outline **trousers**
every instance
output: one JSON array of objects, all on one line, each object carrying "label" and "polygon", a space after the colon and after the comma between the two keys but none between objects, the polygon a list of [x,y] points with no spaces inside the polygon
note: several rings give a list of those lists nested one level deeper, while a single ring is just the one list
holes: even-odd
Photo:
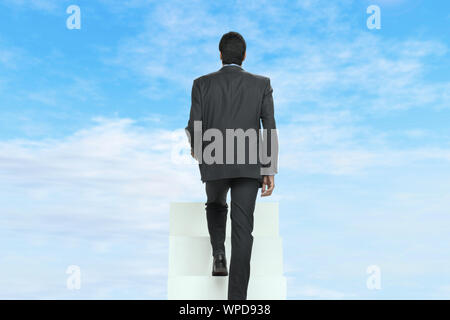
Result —
[{"label": "trousers", "polygon": [[212,251],[213,256],[220,253],[225,254],[225,244],[227,215],[228,211],[227,198],[228,191],[231,190],[231,254],[228,285],[228,300],[247,300],[247,291],[250,275],[250,263],[253,244],[254,211],[258,190],[261,186],[259,179],[239,177],[207,181],[205,186],[207,198],[206,207],[206,213]]}]

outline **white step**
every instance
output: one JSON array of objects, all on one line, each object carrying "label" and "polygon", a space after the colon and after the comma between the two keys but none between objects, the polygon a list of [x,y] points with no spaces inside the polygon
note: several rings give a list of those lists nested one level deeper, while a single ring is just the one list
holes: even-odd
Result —
[{"label": "white step", "polygon": [[[228,276],[224,277],[202,276],[178,276],[173,277],[169,277],[168,284],[168,300],[182,300],[186,299],[193,300],[227,300],[228,280]],[[286,278],[282,276],[251,276],[249,282],[247,294],[247,300],[286,300]]]},{"label": "white step", "polygon": [[[211,275],[212,263],[213,263],[212,250],[209,236],[199,237],[175,236],[170,236],[169,245],[169,276],[206,276]],[[272,237],[254,236],[251,260],[251,274],[256,276],[261,275],[268,275],[275,276],[282,275],[283,271],[282,240],[280,237]],[[231,237],[226,237],[225,242],[225,246],[227,262],[229,267],[231,259]]]},{"label": "white step", "polygon": [[[170,210],[169,259],[168,298],[173,299],[212,300],[227,300],[228,281],[229,277],[212,277],[211,272],[213,260],[204,201],[195,203],[171,203]],[[283,265],[282,240],[279,236],[279,222],[278,203],[266,202],[257,202],[254,214],[253,244],[249,285],[247,295],[248,300],[286,299],[286,279],[283,275]],[[229,270],[231,259],[231,221],[230,212],[228,212],[225,246]]]},{"label": "white step", "polygon": [[[186,203],[179,202],[170,204],[170,236],[209,236],[206,217],[205,204],[202,202],[194,202]],[[257,202],[256,205],[254,215],[254,225],[253,236],[278,236],[279,224],[278,203],[274,202]],[[228,212],[226,233],[227,237],[231,235],[231,221],[230,212],[231,206],[228,202],[229,207]]]}]

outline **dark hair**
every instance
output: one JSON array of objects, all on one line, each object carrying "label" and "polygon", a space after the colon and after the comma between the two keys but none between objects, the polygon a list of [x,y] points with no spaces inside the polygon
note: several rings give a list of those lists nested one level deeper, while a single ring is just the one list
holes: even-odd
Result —
[{"label": "dark hair", "polygon": [[241,65],[243,60],[246,49],[246,43],[242,35],[236,32],[231,31],[223,35],[220,41],[219,45],[219,49],[222,55],[222,61],[224,64],[228,64],[232,63],[236,64]]}]

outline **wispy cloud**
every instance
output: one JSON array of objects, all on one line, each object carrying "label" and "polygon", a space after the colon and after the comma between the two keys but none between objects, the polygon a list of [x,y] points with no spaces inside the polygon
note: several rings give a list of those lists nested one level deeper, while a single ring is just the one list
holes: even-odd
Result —
[{"label": "wispy cloud", "polygon": [[[445,44],[437,40],[401,39],[387,39],[360,28],[354,19],[348,17],[343,5],[324,6],[318,2],[299,2],[298,8],[282,7],[269,2],[264,6],[250,2],[237,8],[233,16],[226,18],[226,14],[221,12],[212,14],[213,6],[202,3],[158,3],[149,14],[143,31],[134,37],[123,40],[114,59],[108,57],[105,61],[123,66],[148,80],[151,84],[146,92],[150,95],[164,95],[178,87],[189,87],[193,77],[218,68],[218,37],[229,29],[243,30],[248,43],[248,57],[243,66],[250,71],[262,73],[271,77],[279,115],[286,116],[298,108],[335,109],[357,109],[363,117],[375,113],[432,107],[438,109],[450,107],[449,95],[450,81],[430,81],[425,78],[428,59],[444,57],[448,49]],[[300,22],[290,19],[294,9],[298,10]],[[321,35],[322,41],[316,41],[316,34]],[[168,89],[167,83],[173,84],[174,88]],[[330,32],[321,34],[322,28]],[[201,15],[202,19],[194,18]]]},{"label": "wispy cloud", "polygon": [[[193,168],[185,165],[177,165],[172,162],[172,149],[178,138],[176,133],[163,130],[154,130],[146,131],[132,125],[133,121],[129,119],[110,120],[98,118],[95,126],[81,130],[64,139],[48,139],[37,141],[19,139],[0,143],[0,165],[3,185],[12,198],[18,201],[24,197],[32,201],[39,210],[29,217],[26,211],[17,212],[17,202],[11,201],[1,219],[7,219],[10,228],[16,225],[22,228],[26,225],[34,229],[38,224],[57,233],[68,231],[96,237],[103,234],[99,228],[104,230],[103,236],[107,235],[109,228],[120,225],[123,232],[128,232],[135,228],[143,231],[167,227],[166,212],[170,199],[177,199],[187,196],[184,190],[201,188],[196,182],[196,172]],[[184,182],[173,185],[172,181],[178,181],[182,177]],[[72,222],[60,225],[63,220]],[[90,222],[102,220],[99,224]],[[87,223],[80,229],[82,223]]]}]

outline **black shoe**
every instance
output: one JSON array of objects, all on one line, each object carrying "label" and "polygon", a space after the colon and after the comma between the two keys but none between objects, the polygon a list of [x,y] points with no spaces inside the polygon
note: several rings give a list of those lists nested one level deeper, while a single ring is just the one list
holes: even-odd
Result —
[{"label": "black shoe", "polygon": [[224,254],[217,254],[214,258],[212,272],[212,276],[228,276],[227,263],[226,258]]}]

